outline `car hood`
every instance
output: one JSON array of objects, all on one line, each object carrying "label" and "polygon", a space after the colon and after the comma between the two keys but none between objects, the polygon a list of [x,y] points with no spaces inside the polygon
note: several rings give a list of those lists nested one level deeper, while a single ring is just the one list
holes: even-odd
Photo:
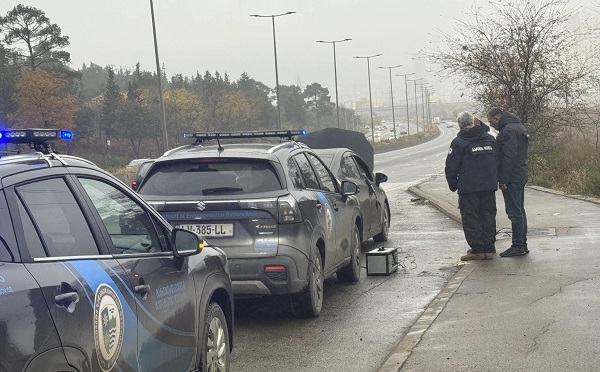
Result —
[{"label": "car hood", "polygon": [[327,128],[311,132],[298,138],[298,142],[301,142],[314,149],[347,148],[353,151],[363,159],[371,169],[374,169],[374,151],[371,144],[362,133],[349,130],[334,128]]}]

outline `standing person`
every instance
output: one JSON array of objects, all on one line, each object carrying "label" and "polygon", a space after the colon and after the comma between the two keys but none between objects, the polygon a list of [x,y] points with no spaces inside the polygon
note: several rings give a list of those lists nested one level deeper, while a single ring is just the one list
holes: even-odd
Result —
[{"label": "standing person", "polygon": [[512,243],[510,248],[500,254],[501,257],[521,256],[529,253],[527,245],[527,219],[524,204],[524,189],[528,179],[528,168],[527,164],[529,135],[520,118],[516,115],[495,107],[488,111],[487,115],[491,126],[499,132],[497,139],[499,153],[498,158],[498,175],[499,187],[502,191],[507,215],[511,222],[512,228]]},{"label": "standing person", "polygon": [[460,130],[456,137],[452,140],[446,160],[445,173],[449,188],[453,192],[458,190],[459,200],[459,205],[465,237],[470,247],[466,255],[461,257],[461,261],[492,259],[495,252],[496,220],[496,205],[495,192],[498,188],[497,177],[497,147],[496,140],[486,131],[484,126],[468,112],[461,112],[457,119]]}]

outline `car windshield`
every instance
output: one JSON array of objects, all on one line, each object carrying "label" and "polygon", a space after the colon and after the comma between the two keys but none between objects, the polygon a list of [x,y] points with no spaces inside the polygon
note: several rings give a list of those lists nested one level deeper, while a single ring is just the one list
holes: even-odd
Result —
[{"label": "car windshield", "polygon": [[278,190],[282,189],[281,183],[273,167],[269,161],[246,159],[200,158],[202,159],[187,159],[183,161],[163,162],[156,163],[142,187],[139,193],[149,195],[217,195],[254,193]]}]

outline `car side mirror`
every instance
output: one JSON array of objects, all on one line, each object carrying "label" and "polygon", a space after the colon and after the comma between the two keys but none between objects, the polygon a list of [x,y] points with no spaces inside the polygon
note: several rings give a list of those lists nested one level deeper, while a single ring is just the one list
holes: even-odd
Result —
[{"label": "car side mirror", "polygon": [[342,195],[344,196],[348,196],[357,194],[359,191],[358,185],[356,183],[349,181],[343,181],[341,186],[342,190]]},{"label": "car side mirror", "polygon": [[173,253],[177,257],[182,257],[189,256],[197,254],[201,252],[205,245],[205,244],[201,236],[191,231],[183,229],[177,228],[173,228],[171,237]]},{"label": "car side mirror", "polygon": [[388,180],[388,176],[383,173],[376,173],[375,176],[375,182],[378,187],[380,183],[385,182]]}]

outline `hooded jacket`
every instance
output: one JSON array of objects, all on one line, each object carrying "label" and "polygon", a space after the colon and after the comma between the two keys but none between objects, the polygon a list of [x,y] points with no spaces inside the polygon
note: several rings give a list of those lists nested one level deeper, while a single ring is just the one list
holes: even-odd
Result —
[{"label": "hooded jacket", "polygon": [[509,112],[503,112],[500,118],[498,127],[499,133],[496,139],[498,143],[498,179],[500,184],[507,184],[511,182],[527,183],[528,179],[528,169],[527,162],[528,154],[529,134],[518,116]]},{"label": "hooded jacket", "polygon": [[450,147],[446,160],[445,173],[449,188],[453,192],[458,190],[458,193],[467,193],[498,189],[497,162],[498,147],[495,138],[486,132],[484,127],[476,124],[473,128],[462,129],[452,141]]}]

